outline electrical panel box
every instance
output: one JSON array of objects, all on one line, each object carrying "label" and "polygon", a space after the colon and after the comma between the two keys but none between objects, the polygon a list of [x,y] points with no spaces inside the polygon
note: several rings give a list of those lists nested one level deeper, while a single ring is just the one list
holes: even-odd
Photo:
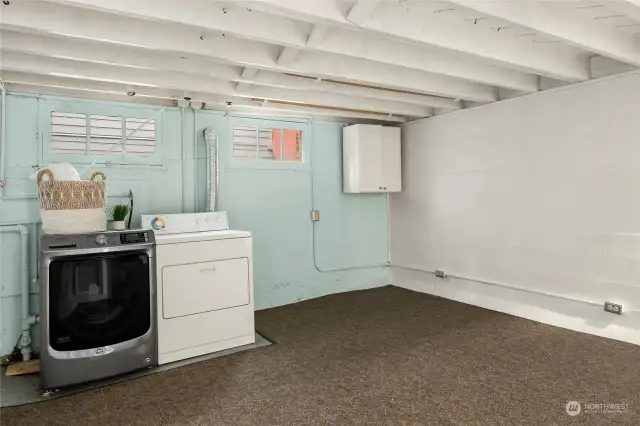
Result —
[{"label": "electrical panel box", "polygon": [[343,192],[348,193],[373,193],[400,192],[402,188],[401,181],[401,129],[397,127],[387,127],[379,125],[369,125],[360,124],[343,127]]}]

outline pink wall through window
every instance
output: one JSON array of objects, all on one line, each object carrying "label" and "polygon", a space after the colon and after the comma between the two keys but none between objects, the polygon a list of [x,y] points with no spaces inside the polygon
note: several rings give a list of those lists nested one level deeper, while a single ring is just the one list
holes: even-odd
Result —
[{"label": "pink wall through window", "polygon": [[281,132],[283,132],[284,151],[282,161],[301,161],[302,132],[298,130],[288,130],[272,129],[273,147],[274,156],[276,160],[280,160],[281,150]]}]

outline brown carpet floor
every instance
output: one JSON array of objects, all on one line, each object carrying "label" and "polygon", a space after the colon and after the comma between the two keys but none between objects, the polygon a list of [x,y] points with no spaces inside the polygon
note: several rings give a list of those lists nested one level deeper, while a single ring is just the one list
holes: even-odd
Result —
[{"label": "brown carpet floor", "polygon": [[[257,313],[257,329],[277,344],[216,359],[80,394],[42,403],[2,410],[1,426],[33,424],[90,425],[304,425],[316,424],[361,425],[467,425],[640,424],[640,347],[553,327],[472,306],[392,287],[334,295]],[[622,414],[582,413],[573,418],[566,414],[565,405],[570,400],[592,403],[629,403],[629,411]]]}]

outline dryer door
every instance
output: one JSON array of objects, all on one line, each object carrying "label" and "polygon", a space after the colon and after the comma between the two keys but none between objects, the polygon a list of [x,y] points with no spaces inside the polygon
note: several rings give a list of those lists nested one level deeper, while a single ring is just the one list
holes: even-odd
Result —
[{"label": "dryer door", "polygon": [[250,304],[249,275],[249,262],[247,258],[237,258],[224,260],[167,266],[162,271],[162,311],[163,318],[167,319],[196,314]]}]

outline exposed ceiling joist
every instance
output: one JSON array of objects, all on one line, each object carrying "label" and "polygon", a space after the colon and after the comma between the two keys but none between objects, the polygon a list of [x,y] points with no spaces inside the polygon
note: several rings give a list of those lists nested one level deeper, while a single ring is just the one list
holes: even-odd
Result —
[{"label": "exposed ceiling joist", "polygon": [[613,0],[608,2],[607,1],[607,6],[620,13],[640,23],[640,0]]},{"label": "exposed ceiling joist", "polygon": [[523,26],[543,34],[559,39],[568,44],[624,62],[640,66],[640,51],[633,37],[625,34],[613,28],[598,26],[562,5],[549,1],[498,1],[476,0],[450,0],[451,2],[469,9]]},{"label": "exposed ceiling joist", "polygon": [[291,46],[285,46],[282,50],[277,60],[277,64],[282,66],[286,66],[290,65],[294,62],[298,55],[299,51],[297,48],[289,47]]},{"label": "exposed ceiling joist", "polygon": [[253,80],[255,83],[274,87],[293,88],[300,90],[317,90],[353,96],[381,99],[392,101],[408,103],[424,106],[440,108],[449,111],[455,110],[460,108],[460,103],[450,99],[407,93],[400,93],[386,90],[382,90],[348,83],[323,80],[316,80],[303,77],[288,75],[267,71],[261,71]]},{"label": "exposed ceiling joist", "polygon": [[[537,45],[511,37],[507,37],[494,31],[483,31],[446,14],[425,13],[415,2],[382,1],[369,19],[355,27],[346,17],[343,2],[327,1],[272,0],[236,0],[242,4],[250,4],[252,8],[288,16],[294,16],[313,22],[322,22],[376,32],[399,39],[426,44],[435,47],[469,55],[502,66],[568,81],[581,81],[589,79],[588,66],[588,59],[580,56],[568,54],[552,47],[541,44]],[[500,5],[511,1],[495,1]]]},{"label": "exposed ceiling joist", "polygon": [[[280,47],[219,34],[203,33],[197,28],[185,25],[160,24],[156,21],[148,21],[107,14],[44,2],[16,2],[4,10],[3,27],[23,31],[51,33],[70,37],[143,47],[156,50],[197,54],[240,65],[300,74],[315,75],[325,78],[345,79],[370,84],[481,102],[490,102],[497,99],[493,87],[431,73],[334,54],[305,51],[300,53],[295,63],[287,67],[281,66],[276,63]],[[139,2],[112,2],[123,7]],[[308,27],[299,35],[305,44]],[[151,10],[162,9],[160,2]],[[174,9],[167,14],[173,15]]]},{"label": "exposed ceiling joist", "polygon": [[242,72],[241,74],[241,78],[247,80],[251,80],[257,75],[258,71],[258,69],[251,67],[245,67]]},{"label": "exposed ceiling joist", "polygon": [[175,106],[175,102],[172,98],[166,97],[144,96],[137,96],[131,97],[119,91],[80,89],[70,86],[51,86],[47,85],[43,86],[29,83],[20,83],[7,81],[6,86],[6,91],[19,94],[31,94],[41,96],[59,96],[88,99],[92,100],[99,99],[104,101],[123,102],[150,105],[164,106],[168,107]]},{"label": "exposed ceiling joist", "polygon": [[329,26],[321,23],[313,25],[313,27],[308,35],[306,45],[309,47],[314,47],[318,45],[322,40],[325,36],[328,30]]},{"label": "exposed ceiling joist", "polygon": [[[249,67],[245,67],[242,72],[240,77],[245,80],[249,80],[253,79],[256,75],[258,71],[256,68]],[[245,92],[249,90],[251,86],[251,81],[240,81],[236,86],[236,92]]]},{"label": "exposed ceiling joist", "polygon": [[[483,63],[475,58],[439,51],[415,44],[390,39],[377,34],[333,29],[327,35],[327,26],[321,23],[314,25],[298,22],[271,14],[239,7],[225,7],[219,3],[202,0],[191,1],[189,9],[177,4],[181,0],[164,0],[158,3],[154,0],[131,1],[89,0],[67,0],[63,2],[111,12],[125,16],[143,16],[188,25],[193,25],[211,30],[232,34],[252,40],[262,41],[285,46],[311,49],[332,54],[338,54],[469,80],[480,83],[527,92],[534,92],[538,90],[536,76]],[[180,8],[181,16],[173,12]]]},{"label": "exposed ceiling joist", "polygon": [[251,83],[245,82],[238,82],[236,86],[236,91],[239,93],[247,92],[250,88],[251,87]]},{"label": "exposed ceiling joist", "polygon": [[418,94],[403,93],[375,88],[356,86],[352,83],[338,84],[323,80],[291,76],[272,71],[259,70],[254,67],[238,67],[221,64],[199,56],[170,55],[139,48],[126,48],[106,43],[38,35],[17,33],[10,31],[0,31],[1,48],[6,52],[28,53],[45,57],[61,58],[154,70],[182,72],[207,76],[217,79],[238,81],[237,91],[246,91],[253,81],[263,85],[301,90],[316,90],[349,95],[402,102],[451,110],[458,109],[460,104],[450,99]]},{"label": "exposed ceiling joist", "polygon": [[255,74],[256,68],[234,66],[199,57],[188,57],[181,54],[167,55],[156,51],[107,43],[60,37],[55,37],[37,34],[20,33],[12,31],[0,30],[0,49],[7,51],[26,53],[64,59],[75,59],[84,61],[158,70],[170,70],[179,72],[196,73],[226,80],[237,79],[241,74],[244,79],[251,79]]},{"label": "exposed ceiling joist", "polygon": [[349,12],[347,16],[347,20],[355,24],[361,24],[365,22],[372,14],[379,5],[382,0],[357,0],[356,2]]},{"label": "exposed ceiling joist", "polygon": [[[149,87],[140,88],[135,96],[131,97],[124,94],[123,90],[127,90],[127,86],[119,83],[102,82],[88,80],[84,81],[68,78],[28,74],[8,72],[4,72],[3,76],[7,83],[7,90],[16,92],[78,97],[93,99],[97,97],[105,100],[122,101],[169,106],[173,105],[174,100],[182,98],[183,91]],[[337,117],[335,116],[359,119],[398,122],[408,121],[405,117],[380,113],[359,112],[344,108],[334,108],[311,104],[268,102],[265,108],[264,98],[257,101],[247,98],[196,92],[189,93],[193,101],[206,103],[207,109],[215,109],[230,112],[252,111],[258,114],[277,113],[295,113],[299,115],[315,115]],[[79,85],[84,88],[78,90]]]},{"label": "exposed ceiling joist", "polygon": [[431,114],[432,108],[397,102],[307,90],[295,90],[254,84],[245,92],[238,92],[234,83],[194,74],[179,73],[167,71],[154,71],[132,68],[126,68],[110,65],[35,56],[10,52],[5,52],[2,58],[1,70],[76,78],[81,79],[123,83],[138,87],[152,87],[246,97],[257,97],[270,99],[348,108],[416,117],[425,117]]},{"label": "exposed ceiling joist", "polygon": [[538,90],[537,79],[536,75],[498,66],[468,55],[462,55],[455,52],[438,49],[415,43],[400,41],[378,34],[369,33],[341,27],[332,27],[331,31],[326,34],[323,39],[316,44],[316,48],[323,51],[339,53],[343,55],[364,58],[378,62],[398,65],[403,67],[431,72],[498,87],[502,87],[525,92],[534,92]]}]

